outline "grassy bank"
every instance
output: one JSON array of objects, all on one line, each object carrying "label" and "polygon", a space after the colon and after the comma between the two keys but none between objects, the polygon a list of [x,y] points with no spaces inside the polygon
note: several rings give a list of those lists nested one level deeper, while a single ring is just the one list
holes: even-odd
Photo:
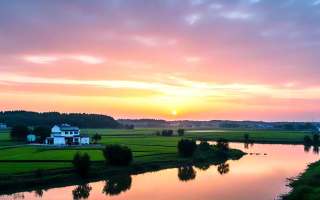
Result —
[{"label": "grassy bank", "polygon": [[[202,151],[198,148],[193,157],[188,157],[172,156],[162,160],[163,161],[156,161],[153,159],[133,163],[127,166],[113,166],[103,162],[94,162],[87,178],[88,180],[93,179],[102,178],[109,175],[120,173],[126,173],[130,174],[140,172],[176,167],[184,165],[194,165],[204,163],[218,164],[226,162],[228,159],[232,159],[236,160],[241,158],[244,154],[242,151],[234,149],[229,149],[229,151],[225,151],[219,150],[217,146],[213,145],[210,150]],[[0,193],[1,194],[6,194],[14,189],[22,189],[30,187],[33,187],[66,183],[71,183],[77,181],[84,181],[74,170],[72,166],[71,168],[43,170],[41,174],[35,172],[17,173],[18,174],[5,173],[0,175],[0,190],[4,191]],[[18,164],[22,165],[25,163],[21,162]],[[13,163],[9,163],[10,166]]]},{"label": "grassy bank", "polygon": [[298,179],[291,180],[290,184],[289,184],[292,189],[291,193],[290,193],[283,197],[283,200],[309,200],[320,199],[320,161],[319,161],[309,165],[307,170],[302,174],[298,177]]},{"label": "grassy bank", "polygon": [[[194,129],[188,129],[183,137],[178,136],[175,131],[173,137],[164,137],[154,136],[153,132],[161,130],[164,128],[137,128],[133,130],[119,129],[81,129],[81,133],[93,134],[97,133],[101,135],[102,139],[99,143],[104,144],[116,144],[126,145],[133,150],[133,163],[146,162],[160,162],[179,159],[177,148],[178,141],[182,138],[201,140],[216,140],[220,138],[225,138],[232,142],[265,143],[292,144],[303,144],[303,137],[307,134],[311,136],[311,132],[285,131],[244,130],[209,130],[209,132],[190,132]],[[25,146],[25,142],[11,141],[8,132],[2,132],[0,135],[0,173],[11,173],[13,174],[31,172],[38,169],[55,169],[70,168],[73,156],[78,150],[82,153],[87,152],[91,157],[92,161],[97,162],[103,162],[104,160],[101,150],[102,147],[80,147],[64,148],[49,146]],[[244,134],[249,134],[249,140],[244,140]]]}]

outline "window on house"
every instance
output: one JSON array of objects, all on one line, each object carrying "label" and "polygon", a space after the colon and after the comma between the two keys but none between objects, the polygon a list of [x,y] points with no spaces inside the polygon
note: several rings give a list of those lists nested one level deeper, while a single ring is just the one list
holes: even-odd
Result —
[{"label": "window on house", "polygon": [[79,142],[78,138],[75,138],[74,140],[75,142]]},{"label": "window on house", "polygon": [[65,132],[65,134],[68,134],[68,132]]},{"label": "window on house", "polygon": [[70,132],[70,134],[73,134],[73,132]]}]

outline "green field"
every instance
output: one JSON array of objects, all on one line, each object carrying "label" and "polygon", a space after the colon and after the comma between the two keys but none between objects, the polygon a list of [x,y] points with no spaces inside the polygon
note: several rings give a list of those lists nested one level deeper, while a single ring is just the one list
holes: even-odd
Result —
[{"label": "green field", "polygon": [[[48,169],[67,168],[72,166],[71,161],[75,153],[79,151],[82,153],[87,152],[91,157],[91,161],[102,162],[104,161],[101,149],[102,147],[78,147],[66,148],[47,146],[27,146],[23,142],[11,141],[9,136],[9,132],[2,132],[0,135],[0,173],[20,173],[33,171],[37,169]],[[132,149],[134,158],[133,163],[148,161],[158,162],[179,159],[177,148],[177,143],[181,138],[176,133],[171,137],[164,137],[154,136],[153,132],[164,128],[137,128],[133,130],[121,129],[82,129],[81,133],[93,134],[97,133],[102,135],[102,140],[98,143],[105,144],[111,144],[116,143],[126,145]],[[311,134],[307,132],[287,131],[273,131],[251,130],[212,130],[212,132],[187,132],[195,130],[190,129],[185,133],[184,138],[208,140],[216,140],[220,138],[225,138],[231,141],[244,141],[244,134],[248,133],[251,141],[259,142],[286,143],[302,143],[304,135]]]}]

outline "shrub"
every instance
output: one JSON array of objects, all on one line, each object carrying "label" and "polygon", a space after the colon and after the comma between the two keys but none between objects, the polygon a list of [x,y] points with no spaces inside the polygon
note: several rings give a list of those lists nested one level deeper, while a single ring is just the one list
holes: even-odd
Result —
[{"label": "shrub", "polygon": [[177,132],[179,136],[183,136],[185,132],[185,130],[184,129],[180,129],[180,127],[177,131]]},{"label": "shrub", "polygon": [[199,149],[202,151],[208,151],[212,149],[210,145],[207,141],[202,141],[199,145]]},{"label": "shrub", "polygon": [[161,136],[160,131],[155,131],[153,134],[153,135],[158,136],[160,136],[160,134]]},{"label": "shrub", "polygon": [[162,130],[162,131],[161,135],[164,136],[172,136],[173,134],[173,130]]},{"label": "shrub", "polygon": [[116,165],[126,165],[130,164],[133,158],[132,152],[131,149],[126,146],[124,146],[124,147],[117,144],[110,144],[112,145],[107,145],[103,151],[103,155],[105,158],[105,160],[109,161],[111,164]]},{"label": "shrub", "polygon": [[307,185],[301,185],[297,187],[293,190],[292,191],[289,195],[286,195],[281,199],[286,200],[305,200],[310,198],[307,198],[308,194],[312,191],[312,187],[311,187]]},{"label": "shrub", "polygon": [[34,177],[39,178],[43,177],[44,173],[44,170],[43,169],[39,169],[35,171],[34,172]]},{"label": "shrub", "polygon": [[96,143],[100,140],[102,139],[101,135],[100,135],[97,133],[91,137],[93,143],[94,140],[95,142]]},{"label": "shrub", "polygon": [[195,140],[181,139],[178,143],[178,150],[180,155],[185,157],[189,157],[193,156],[194,153],[197,147],[196,142]]},{"label": "shrub", "polygon": [[317,143],[319,142],[319,134],[314,134],[313,137],[314,142]]},{"label": "shrub", "polygon": [[246,140],[250,139],[249,138],[249,134],[244,134],[245,141]]},{"label": "shrub", "polygon": [[228,141],[227,139],[219,138],[221,139],[217,140],[217,146],[220,150],[227,151],[229,150],[229,146]]},{"label": "shrub", "polygon": [[311,143],[311,139],[310,136],[306,135],[304,138],[304,143],[308,143],[307,144]]},{"label": "shrub", "polygon": [[90,157],[87,153],[84,153],[82,156],[80,152],[77,152],[74,156],[73,161],[72,159],[72,164],[73,164],[76,171],[80,176],[85,177],[88,175],[91,166],[91,162]]}]

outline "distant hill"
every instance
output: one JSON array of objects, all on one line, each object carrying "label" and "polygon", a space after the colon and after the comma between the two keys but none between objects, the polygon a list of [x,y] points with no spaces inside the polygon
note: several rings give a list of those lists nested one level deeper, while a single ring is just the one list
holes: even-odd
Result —
[{"label": "distant hill", "polygon": [[106,115],[90,114],[82,113],[84,114],[78,113],[68,113],[70,114],[55,112],[45,112],[43,113],[27,111],[0,111],[0,123],[4,123],[8,126],[12,126],[20,123],[28,125],[26,126],[31,126],[46,125],[50,126],[63,124],[67,123],[76,126],[80,128],[119,128],[119,123],[111,117]]}]

